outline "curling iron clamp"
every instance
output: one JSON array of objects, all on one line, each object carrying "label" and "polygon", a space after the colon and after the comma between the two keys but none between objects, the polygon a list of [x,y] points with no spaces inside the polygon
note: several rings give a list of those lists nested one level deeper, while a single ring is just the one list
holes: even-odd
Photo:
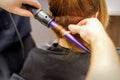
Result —
[{"label": "curling iron clamp", "polygon": [[77,40],[71,35],[69,31],[65,30],[61,25],[57,24],[51,16],[43,11],[42,9],[38,9],[32,6],[25,4],[23,4],[23,7],[27,8],[26,9],[31,11],[36,19],[41,23],[49,28],[53,29],[54,31],[59,32],[59,34],[63,36],[67,39],[75,44],[80,48],[89,53],[90,53],[90,50]]}]

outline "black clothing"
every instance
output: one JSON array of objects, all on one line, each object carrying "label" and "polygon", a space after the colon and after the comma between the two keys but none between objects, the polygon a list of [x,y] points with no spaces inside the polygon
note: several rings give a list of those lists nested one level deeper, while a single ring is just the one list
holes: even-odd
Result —
[{"label": "black clothing", "polygon": [[61,46],[56,43],[54,44],[52,45],[54,46],[49,47],[45,46],[41,48],[35,48],[31,50],[29,54],[21,71],[20,75],[27,80],[84,80],[86,76],[88,70],[90,59],[90,55],[89,53],[85,53],[71,52],[69,49],[61,47]]},{"label": "black clothing", "polygon": [[[20,41],[19,40],[19,39],[14,28],[14,26],[10,18],[9,13],[2,9],[0,9],[0,54],[2,54],[1,51],[6,50],[4,49],[10,46],[11,46],[12,43]],[[31,27],[30,23],[29,18],[20,16],[13,14],[12,15],[18,30],[22,38],[23,37],[24,37],[28,35],[31,31]]]},{"label": "black clothing", "polygon": [[14,14],[12,14],[12,16],[14,20],[18,30],[22,39],[24,47],[24,57],[23,54],[20,42],[17,34],[13,24],[11,20],[10,16],[8,12],[2,9],[0,9],[0,51],[1,57],[2,55],[5,60],[7,64],[10,71],[10,74],[15,73],[19,73],[19,72],[21,69],[23,65],[25,59],[30,49],[31,50],[35,45],[34,40],[32,38],[30,34],[31,30],[30,19],[26,17],[19,16]]},{"label": "black clothing", "polygon": [[25,60],[28,53],[34,46],[35,48],[35,44],[31,36],[29,35],[23,38],[24,50],[24,55],[22,52],[21,46],[20,42],[18,42],[11,44],[11,46],[7,48],[3,51],[2,50],[2,55],[6,62],[10,71],[10,75],[14,73],[19,73],[22,67],[23,67],[24,61]]}]

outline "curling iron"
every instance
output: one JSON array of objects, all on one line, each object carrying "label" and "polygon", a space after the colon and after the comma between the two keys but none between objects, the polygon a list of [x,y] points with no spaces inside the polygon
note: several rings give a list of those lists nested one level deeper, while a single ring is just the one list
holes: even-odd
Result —
[{"label": "curling iron", "polygon": [[89,53],[90,53],[90,50],[85,46],[77,40],[71,35],[69,31],[65,30],[62,26],[55,22],[53,18],[48,14],[46,13],[41,9],[36,8],[32,6],[25,4],[22,5],[26,8],[26,9],[31,11],[36,19],[42,24],[48,27],[49,28],[53,29],[55,31],[59,32],[59,34],[63,36],[67,39],[75,44],[80,48]]}]

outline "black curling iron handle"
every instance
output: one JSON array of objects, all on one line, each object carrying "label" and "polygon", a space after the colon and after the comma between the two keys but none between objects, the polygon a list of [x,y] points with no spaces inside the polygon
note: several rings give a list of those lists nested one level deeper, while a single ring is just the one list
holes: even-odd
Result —
[{"label": "black curling iron handle", "polygon": [[32,12],[35,18],[41,23],[47,27],[49,27],[49,25],[53,19],[50,15],[46,13],[41,9],[36,8],[32,6],[25,4],[23,4],[23,7]]},{"label": "black curling iron handle", "polygon": [[37,14],[38,10],[39,9],[32,6],[25,4],[23,4],[23,8],[27,9],[27,10],[31,11],[34,16]]}]

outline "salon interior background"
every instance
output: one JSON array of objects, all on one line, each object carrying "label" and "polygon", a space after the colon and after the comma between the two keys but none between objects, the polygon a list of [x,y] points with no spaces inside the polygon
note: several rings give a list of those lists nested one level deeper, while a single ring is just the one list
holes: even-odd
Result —
[{"label": "salon interior background", "polygon": [[[110,17],[110,23],[108,28],[107,29],[108,34],[109,34],[116,46],[116,47],[120,47],[120,30],[119,32],[120,28],[120,11],[119,7],[120,3],[120,0],[115,0],[117,1],[111,0],[106,0],[107,2],[108,9]],[[53,32],[52,34],[51,29],[49,29],[40,23],[36,20],[35,19],[31,19],[32,31],[32,33],[31,33],[36,43],[36,44],[38,47],[44,44],[48,44],[47,43],[52,41],[56,38],[53,36]],[[42,8],[45,12],[49,13],[48,5],[47,1],[49,0],[39,0],[39,1],[41,4]]]}]

